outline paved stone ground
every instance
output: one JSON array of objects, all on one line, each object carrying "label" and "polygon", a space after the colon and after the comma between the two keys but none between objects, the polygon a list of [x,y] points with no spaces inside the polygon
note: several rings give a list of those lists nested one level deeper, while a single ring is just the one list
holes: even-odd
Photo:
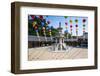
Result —
[{"label": "paved stone ground", "polygon": [[87,58],[88,56],[88,49],[84,48],[76,48],[74,47],[72,48],[68,51],[63,51],[59,52],[61,51],[58,52],[54,51],[56,52],[48,50],[49,47],[37,47],[39,48],[34,48],[28,49],[28,59],[29,61],[36,60],[55,60],[68,59],[78,59]]}]

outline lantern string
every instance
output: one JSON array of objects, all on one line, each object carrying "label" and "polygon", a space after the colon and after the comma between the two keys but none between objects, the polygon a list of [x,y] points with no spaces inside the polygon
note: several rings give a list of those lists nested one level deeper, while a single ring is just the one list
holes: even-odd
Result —
[{"label": "lantern string", "polygon": [[47,41],[46,32],[45,31],[45,27],[43,27],[43,33],[45,37],[46,43]]}]

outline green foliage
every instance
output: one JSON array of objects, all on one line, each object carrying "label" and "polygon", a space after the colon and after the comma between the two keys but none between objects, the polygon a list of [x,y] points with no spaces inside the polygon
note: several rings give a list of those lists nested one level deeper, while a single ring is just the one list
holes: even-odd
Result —
[{"label": "green foliage", "polygon": [[52,31],[52,35],[55,36],[56,36],[56,35],[58,32],[58,30],[53,28]]},{"label": "green foliage", "polygon": [[[58,31],[58,30],[53,27],[54,26],[49,27],[45,19],[41,19],[37,17],[35,17],[34,20],[28,20],[28,35],[32,35],[37,36],[35,27],[37,27],[38,32],[40,36],[44,36],[43,31],[43,27],[45,27],[46,36],[50,37],[48,36],[50,36],[49,31],[51,28],[51,32],[52,36],[55,36]],[[36,22],[36,24],[33,28],[33,22]],[[42,25],[43,22],[44,25]],[[48,28],[50,29],[47,29]]]},{"label": "green foliage", "polygon": [[71,38],[71,34],[70,33],[66,33],[64,34],[65,38]]}]

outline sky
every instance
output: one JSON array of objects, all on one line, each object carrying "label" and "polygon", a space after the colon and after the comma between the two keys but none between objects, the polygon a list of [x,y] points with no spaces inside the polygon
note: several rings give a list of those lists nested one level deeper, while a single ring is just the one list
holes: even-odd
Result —
[{"label": "sky", "polygon": [[[54,28],[58,28],[59,26],[59,22],[61,22],[61,27],[63,28],[62,32],[64,33],[65,29],[66,31],[66,26],[65,22],[69,23],[68,24],[68,29],[67,29],[69,34],[70,32],[71,34],[70,27],[70,20],[72,20],[72,27],[73,25],[72,30],[72,35],[75,36],[76,36],[76,25],[75,27],[76,24],[75,19],[79,20],[78,21],[77,26],[78,24],[78,36],[82,36],[83,35],[83,19],[87,20],[86,21],[84,24],[85,24],[85,32],[88,32],[88,17],[84,17],[80,16],[82,17],[78,16],[69,16],[66,18],[63,16],[54,16],[50,15],[52,16],[48,15],[48,16],[43,15],[43,18],[47,20],[45,21],[50,21],[50,24],[47,26],[53,26]],[[38,15],[37,15],[35,16],[40,16]]]},{"label": "sky", "polygon": [[77,25],[78,23],[78,36],[79,36],[83,35],[83,19],[87,20],[86,21],[84,24],[85,24],[85,31],[88,32],[88,17],[72,16],[68,16],[66,19],[64,16],[44,16],[44,17],[47,21],[51,21],[50,22],[49,26],[53,26],[54,28],[58,28],[59,26],[59,22],[61,22],[61,27],[63,28],[62,33],[63,31],[63,34],[66,29],[65,21],[66,22],[68,23],[68,31],[70,34],[70,20],[72,20],[72,24],[73,28],[72,26],[73,31],[72,29],[72,35],[75,36],[76,36],[76,25],[75,27],[76,24],[75,19],[79,20],[78,21]]}]

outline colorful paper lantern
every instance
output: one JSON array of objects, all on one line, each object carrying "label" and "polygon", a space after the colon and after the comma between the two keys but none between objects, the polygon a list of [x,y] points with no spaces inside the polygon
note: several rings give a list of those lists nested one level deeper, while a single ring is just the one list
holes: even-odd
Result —
[{"label": "colorful paper lantern", "polygon": [[78,27],[77,23],[75,26]]},{"label": "colorful paper lantern", "polygon": [[44,22],[41,22],[42,27],[45,25]]},{"label": "colorful paper lantern", "polygon": [[36,31],[37,32],[38,32],[37,28]]},{"label": "colorful paper lantern", "polygon": [[64,18],[68,18],[68,16],[64,16]]},{"label": "colorful paper lantern", "polygon": [[50,21],[47,21],[48,24],[50,24]]},{"label": "colorful paper lantern", "polygon": [[41,15],[38,17],[41,19],[43,19],[43,16]]},{"label": "colorful paper lantern", "polygon": [[35,28],[36,31],[38,27],[37,26],[33,27]]},{"label": "colorful paper lantern", "polygon": [[34,19],[36,17],[33,15],[31,15],[32,19]]},{"label": "colorful paper lantern", "polygon": [[70,28],[72,28],[72,25],[70,25]]},{"label": "colorful paper lantern", "polygon": [[85,27],[85,24],[83,24],[83,27]]},{"label": "colorful paper lantern", "polygon": [[70,23],[72,23],[72,20],[70,20]]},{"label": "colorful paper lantern", "polygon": [[33,26],[34,27],[37,23],[35,20],[32,24]]},{"label": "colorful paper lantern", "polygon": [[43,27],[43,30],[45,30],[45,27]]},{"label": "colorful paper lantern", "polygon": [[75,22],[78,23],[78,19],[75,19]]},{"label": "colorful paper lantern", "polygon": [[65,25],[68,25],[67,21],[66,23],[65,21]]},{"label": "colorful paper lantern", "polygon": [[87,22],[86,21],[86,19],[83,19],[83,23]]}]

